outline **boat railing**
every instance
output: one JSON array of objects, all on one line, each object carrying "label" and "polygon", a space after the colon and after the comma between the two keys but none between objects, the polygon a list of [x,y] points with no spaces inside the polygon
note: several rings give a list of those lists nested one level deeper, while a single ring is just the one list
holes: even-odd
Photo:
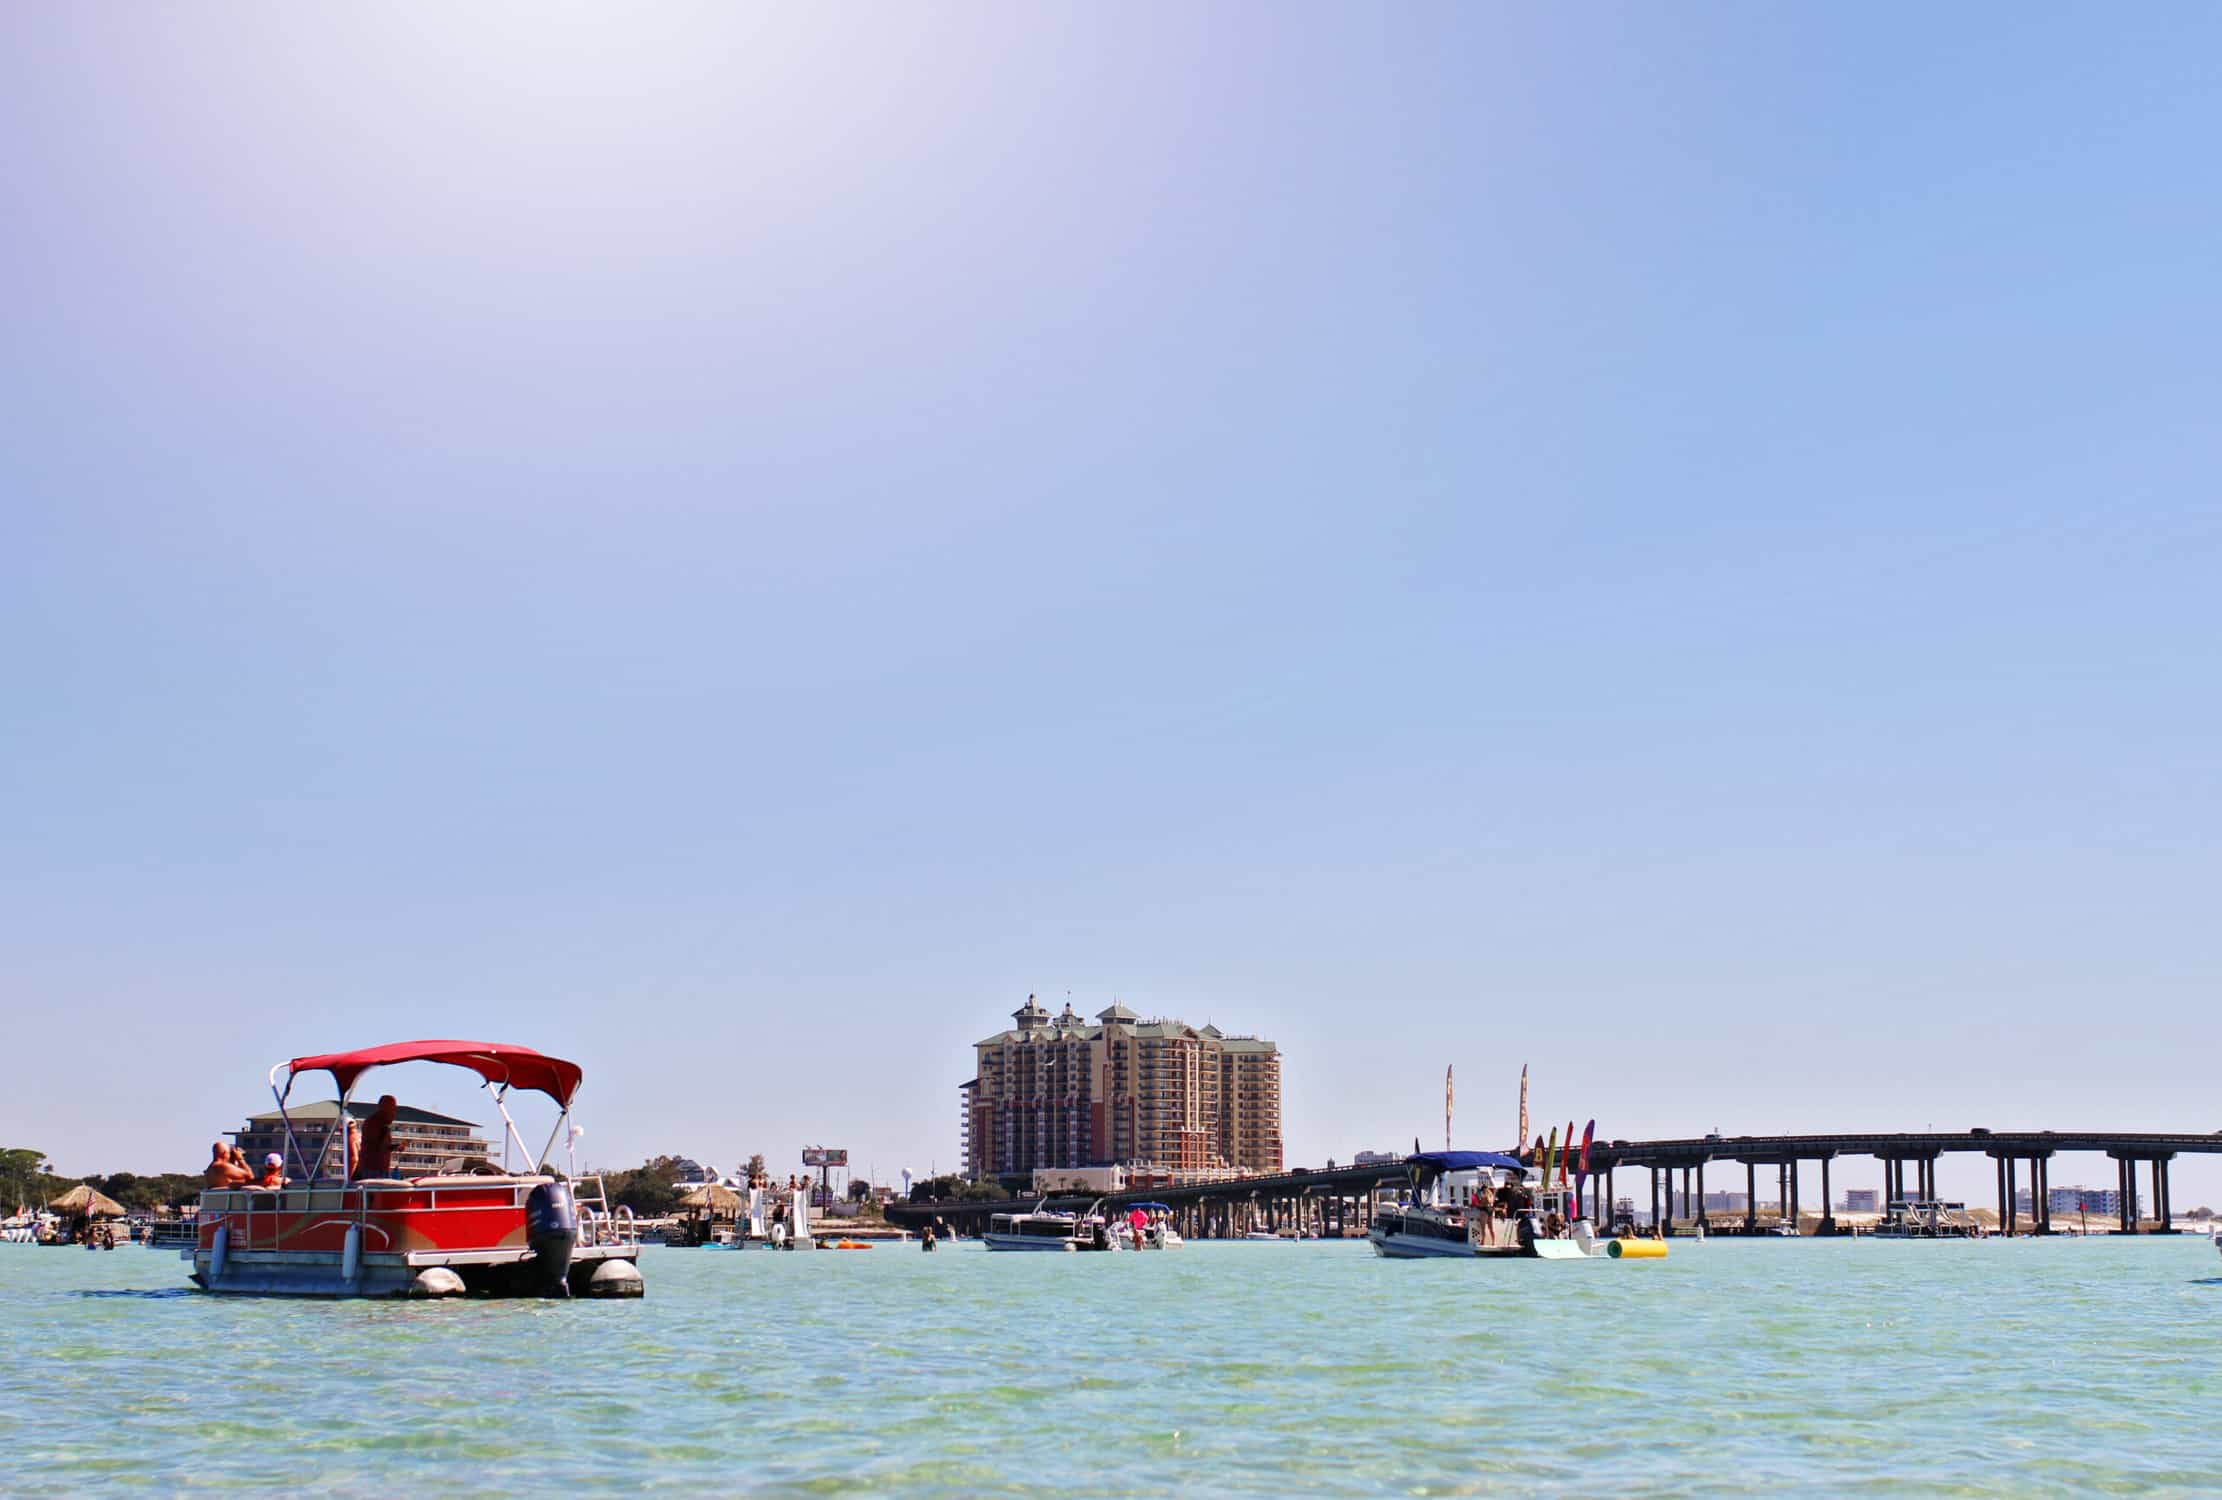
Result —
[{"label": "boat railing", "polygon": [[601,1173],[580,1175],[574,1179],[574,1200],[578,1210],[580,1246],[638,1245],[639,1241],[638,1221],[629,1205],[620,1205],[613,1211],[608,1203],[606,1185]]},{"label": "boat railing", "polygon": [[[394,1211],[399,1205],[379,1201],[394,1194],[425,1194],[425,1207],[440,1209],[442,1196],[454,1192],[484,1193],[487,1189],[506,1189],[519,1209],[542,1179],[538,1176],[357,1182],[306,1181],[275,1190],[227,1189],[209,1208],[206,1223],[229,1221],[232,1225],[235,1249],[271,1249],[307,1215],[367,1227],[373,1215]],[[583,1174],[572,1181],[577,1214],[579,1247],[634,1247],[640,1243],[639,1221],[629,1205],[610,1206],[603,1176]]]}]

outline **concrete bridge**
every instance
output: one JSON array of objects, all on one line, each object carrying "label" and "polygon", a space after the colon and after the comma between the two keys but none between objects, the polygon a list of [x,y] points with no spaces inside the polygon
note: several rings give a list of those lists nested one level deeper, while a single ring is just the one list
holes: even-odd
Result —
[{"label": "concrete bridge", "polygon": [[[1280,1174],[1189,1185],[1142,1188],[1106,1195],[1057,1195],[1046,1198],[1047,1208],[1076,1212],[1100,1202],[1110,1211],[1122,1211],[1131,1204],[1148,1202],[1168,1205],[1177,1230],[1186,1238],[1235,1238],[1255,1226],[1275,1231],[1287,1229],[1333,1236],[1370,1224],[1370,1208],[1376,1188],[1407,1185],[1409,1172],[1401,1160],[1364,1166],[1312,1170],[1299,1168]],[[942,1218],[965,1233],[980,1233],[991,1215],[1031,1208],[1036,1199],[1024,1195],[1011,1201],[985,1202],[962,1200],[889,1204],[885,1213],[892,1224],[915,1228]]]},{"label": "concrete bridge", "polygon": [[1994,1161],[2000,1227],[2010,1234],[2020,1228],[2015,1198],[2023,1170],[2031,1193],[2030,1232],[2050,1232],[2049,1188],[2052,1158],[2067,1151],[2103,1154],[2116,1164],[2120,1232],[2135,1233],[2140,1220],[2137,1168],[2149,1168],[2153,1215],[2161,1232],[2174,1232],[2169,1165],[2178,1154],[2222,1154],[2222,1135],[2115,1132],[1997,1132],[1979,1129],[1963,1132],[1721,1137],[1601,1143],[1592,1149],[1592,1169],[1606,1174],[1608,1201],[1613,1170],[1628,1166],[1648,1172],[1654,1217],[1673,1188],[1673,1173],[1683,1173],[1682,1198],[1699,1206],[1695,1217],[1703,1223],[1706,1166],[1719,1163],[1745,1167],[1747,1229],[1757,1222],[1757,1168],[1776,1168],[1779,1215],[1793,1221],[1797,1211],[1797,1167],[1817,1161],[1822,1175],[1822,1233],[1834,1232],[1832,1166],[1843,1158],[1873,1158],[1879,1167],[1883,1200],[1936,1197],[1936,1162],[1945,1154],[1981,1154]]},{"label": "concrete bridge", "polygon": [[[2033,1198],[2027,1233],[2050,1233],[2049,1187],[2051,1159],[2064,1152],[2103,1154],[2115,1162],[2121,1233],[2136,1233],[2140,1222],[2138,1168],[2149,1168],[2152,1210],[2160,1233],[2175,1232],[2168,1166],[2178,1154],[2222,1154],[2222,1133],[2203,1135],[2116,1132],[1970,1132],[1762,1136],[1596,1142],[1591,1150],[1592,1186],[1611,1205],[1619,1169],[1648,1172],[1653,1222],[1670,1224],[1675,1172],[1682,1173],[1681,1193],[1697,1222],[1712,1225],[1703,1207],[1707,1166],[1743,1166],[1746,1190],[1743,1229],[1758,1227],[1758,1168],[1775,1168],[1780,1218],[1796,1223],[1799,1165],[1818,1162],[1822,1180],[1821,1234],[1834,1233],[1832,1170],[1841,1160],[1873,1159],[1884,1199],[1935,1198],[1937,1159],[1951,1153],[1984,1155],[1994,1160],[2001,1229],[2022,1232],[2014,1199],[2024,1171]],[[1141,1188],[1102,1196],[1050,1196],[1048,1207],[1077,1212],[1099,1201],[1113,1211],[1138,1202],[1164,1202],[1185,1237],[1234,1237],[1252,1226],[1336,1235],[1368,1224],[1376,1190],[1405,1185],[1408,1169],[1400,1161],[1309,1170],[1176,1187]],[[946,1201],[890,1204],[886,1216],[898,1226],[917,1227],[940,1218],[971,1234],[985,1228],[989,1215],[1032,1206],[1029,1199],[1004,1202]]]}]

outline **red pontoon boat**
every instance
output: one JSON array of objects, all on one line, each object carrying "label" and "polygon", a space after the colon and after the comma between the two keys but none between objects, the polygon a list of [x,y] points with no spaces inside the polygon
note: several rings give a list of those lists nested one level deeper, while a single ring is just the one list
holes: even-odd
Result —
[{"label": "red pontoon boat", "polygon": [[[276,1189],[244,1187],[202,1193],[197,1245],[180,1253],[193,1263],[192,1280],[217,1293],[328,1296],[439,1296],[466,1293],[524,1296],[640,1296],[639,1243],[629,1210],[610,1211],[599,1178],[579,1178],[569,1152],[578,1132],[565,1133],[583,1072],[578,1065],[524,1047],[454,1040],[423,1040],[280,1062],[269,1074],[287,1136],[288,1160],[302,1160],[286,1105],[294,1078],[305,1072],[330,1072],[338,1083],[339,1107],[307,1180]],[[446,1175],[358,1180],[344,1121],[358,1080],[371,1068],[423,1060],[478,1072],[504,1122],[503,1163],[478,1162]],[[559,1107],[557,1122],[542,1152],[532,1154],[505,1105],[512,1088],[547,1094]],[[560,1136],[573,1167],[566,1176],[546,1165]],[[507,1170],[512,1140],[525,1157],[522,1173]]]}]

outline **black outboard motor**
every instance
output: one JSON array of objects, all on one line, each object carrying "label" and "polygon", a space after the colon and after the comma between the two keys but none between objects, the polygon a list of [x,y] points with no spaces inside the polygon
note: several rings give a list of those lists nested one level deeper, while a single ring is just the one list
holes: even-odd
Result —
[{"label": "black outboard motor", "polygon": [[526,1202],[527,1241],[535,1256],[530,1269],[539,1282],[541,1295],[551,1297],[569,1296],[568,1270],[577,1239],[578,1219],[569,1183],[555,1180],[533,1187]]}]

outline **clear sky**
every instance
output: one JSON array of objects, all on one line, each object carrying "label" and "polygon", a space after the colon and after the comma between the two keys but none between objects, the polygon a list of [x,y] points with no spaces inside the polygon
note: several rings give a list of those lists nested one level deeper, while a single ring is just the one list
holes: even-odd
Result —
[{"label": "clear sky", "polygon": [[[1503,1144],[1520,1062],[1533,1062],[1538,1118],[1596,1117],[1607,1136],[1909,1126],[2217,1129],[2222,403],[2222,19],[2212,7],[1178,6],[13,8],[0,28],[0,1144],[42,1147],[69,1171],[192,1167],[281,1056],[425,1034],[513,1039],[583,1060],[588,1153],[614,1166],[659,1150],[792,1167],[806,1141],[850,1146],[860,1169],[950,1167],[970,1049],[1029,993],[1264,1032],[1283,1045],[1292,1160],[1435,1137],[1444,1064],[1459,1067],[1462,1144]],[[2222,1202],[2222,1169],[2191,1167],[2177,1199]],[[438,1078],[396,1076],[423,1103],[469,1103]]]}]

